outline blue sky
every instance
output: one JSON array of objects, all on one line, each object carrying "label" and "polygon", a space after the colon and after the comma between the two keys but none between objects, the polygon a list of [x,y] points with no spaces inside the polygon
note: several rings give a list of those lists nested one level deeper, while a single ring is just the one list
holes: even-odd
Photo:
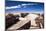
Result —
[{"label": "blue sky", "polygon": [[43,13],[44,11],[44,3],[34,2],[27,2],[15,1],[7,1],[5,2],[6,10],[5,12],[7,13],[11,13],[22,12],[27,12],[30,13],[28,12],[33,13]]}]

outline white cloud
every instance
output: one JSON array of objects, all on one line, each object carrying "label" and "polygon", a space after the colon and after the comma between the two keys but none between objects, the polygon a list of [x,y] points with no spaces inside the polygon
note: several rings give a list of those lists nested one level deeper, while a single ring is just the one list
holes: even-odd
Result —
[{"label": "white cloud", "polygon": [[24,8],[28,5],[38,5],[36,4],[22,4],[20,5],[8,7],[5,8],[8,9],[20,8],[23,6],[25,7],[22,8]]},{"label": "white cloud", "polygon": [[6,9],[10,9],[17,8],[21,8],[21,6],[19,5],[17,6],[6,7]]},{"label": "white cloud", "polygon": [[22,6],[29,5],[38,5],[36,4],[22,4]]},{"label": "white cloud", "polygon": [[30,4],[22,4],[22,6],[28,5],[32,5]]}]

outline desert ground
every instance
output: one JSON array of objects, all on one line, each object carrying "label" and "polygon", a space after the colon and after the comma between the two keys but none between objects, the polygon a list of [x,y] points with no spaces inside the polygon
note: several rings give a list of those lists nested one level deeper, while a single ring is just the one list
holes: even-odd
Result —
[{"label": "desert ground", "polygon": [[5,21],[6,19],[6,30],[24,30],[29,29],[27,30],[36,29],[40,29],[44,28],[44,14],[40,14],[30,13],[17,13],[13,14],[6,14],[5,18],[6,16]]}]

